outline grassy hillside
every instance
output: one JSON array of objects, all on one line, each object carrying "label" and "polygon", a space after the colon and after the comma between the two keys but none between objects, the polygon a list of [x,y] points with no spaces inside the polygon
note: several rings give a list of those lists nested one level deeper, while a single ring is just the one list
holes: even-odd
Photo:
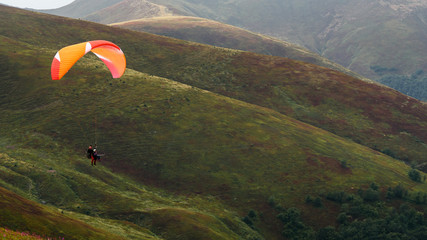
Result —
[{"label": "grassy hillside", "polygon": [[[110,24],[110,25],[133,30],[147,32],[179,39],[222,47],[247,51],[268,55],[284,57],[307,62],[337,70],[352,76],[363,79],[363,77],[333,62],[297,45],[282,41],[269,37],[258,34],[236,27],[207,19],[184,16],[169,16],[148,18],[144,15],[146,18]],[[363,80],[370,81],[368,78]]]},{"label": "grassy hillside", "polygon": [[[33,234],[37,234],[40,236],[55,238],[78,239],[122,239],[117,235],[112,235],[104,231],[95,228],[89,225],[66,216],[57,211],[41,206],[5,189],[0,187],[0,221],[2,228],[6,227],[10,229],[18,229],[19,231]],[[3,232],[2,239],[7,235]],[[4,154],[2,154],[2,161],[4,158]],[[11,234],[12,236],[17,234]],[[2,163],[2,168],[4,168]]]},{"label": "grassy hillside", "polygon": [[[237,234],[248,237],[257,235],[244,224],[234,212],[223,212],[224,206],[193,197],[185,197],[173,196],[157,189],[143,187],[129,179],[112,172],[103,166],[104,162],[98,162],[98,166],[91,167],[89,161],[65,145],[60,145],[58,141],[53,141],[50,137],[38,132],[27,135],[19,134],[17,138],[8,133],[8,138],[2,137],[0,149],[0,185],[16,192],[22,196],[42,203],[51,207],[40,206],[5,190],[1,192],[2,199],[0,225],[9,229],[50,237],[64,237],[68,239],[163,239],[162,235],[167,234],[170,228],[175,228],[174,233],[189,237],[195,236],[211,236],[219,235],[226,239],[237,239]],[[191,216],[188,220],[174,221],[176,212]],[[224,225],[223,221],[230,222],[234,225],[232,229]],[[190,233],[187,228],[195,228]]]},{"label": "grassy hillside", "polygon": [[[340,73],[309,64],[281,58],[215,48],[151,35],[107,27],[91,23],[70,20],[66,21],[59,18],[52,19],[46,16],[38,19],[22,14],[20,19],[15,19],[17,24],[23,24],[22,28],[5,25],[8,30],[6,36],[11,38],[22,37],[26,42],[34,44],[47,44],[58,49],[65,45],[90,39],[108,39],[120,45],[127,54],[129,68],[164,77],[258,105],[270,108],[305,122],[324,129],[399,159],[418,165],[423,163],[427,154],[426,105],[386,87],[361,81]],[[33,23],[29,27],[25,20]],[[4,14],[4,19],[8,18],[8,14]],[[35,31],[31,28],[44,29]]]},{"label": "grassy hillside", "polygon": [[[0,118],[1,185],[31,199],[63,209],[65,214],[131,240],[131,234],[170,239],[282,239],[286,219],[284,210],[300,209],[302,221],[316,230],[334,224],[341,206],[327,197],[337,191],[355,194],[376,191],[384,200],[388,189],[404,188],[411,192],[405,199],[389,200],[387,206],[397,206],[404,201],[416,201],[416,193],[427,194],[427,184],[409,179],[410,167],[404,163],[347,139],[296,120],[277,111],[277,106],[300,113],[321,113],[311,110],[321,106],[331,116],[344,109],[337,100],[354,95],[347,92],[332,94],[338,87],[358,92],[360,104],[381,99],[375,107],[358,110],[362,120],[387,107],[392,112],[390,121],[376,122],[379,126],[400,121],[407,130],[406,136],[411,139],[425,123],[425,107],[419,102],[385,88],[358,80],[337,72],[298,61],[215,48],[91,23],[26,12],[12,8],[1,7],[0,46],[1,73]],[[91,55],[81,59],[61,81],[51,81],[49,74],[50,62],[59,47],[88,39],[106,39],[117,43],[126,54],[129,68],[121,79],[111,79],[104,64]],[[91,167],[84,155],[87,145],[95,141],[106,155],[97,167]],[[208,89],[215,83],[220,87],[218,91],[246,102],[152,75],[165,75],[191,81]],[[268,101],[261,101],[271,89],[283,90],[280,95],[294,97],[278,103],[271,95]],[[313,94],[290,94],[299,91],[313,91],[313,86],[329,99],[315,98]],[[308,203],[308,195],[322,202],[322,208]],[[403,98],[408,109],[404,112],[393,104],[401,104]],[[417,206],[420,212],[424,212],[425,204],[421,200]],[[375,88],[378,99],[369,94],[369,88]],[[271,104],[265,107],[247,102]],[[421,134],[417,146],[424,146]],[[282,81],[287,82],[286,88],[277,84]],[[368,188],[374,182],[378,189]],[[358,121],[360,128],[366,122]]]},{"label": "grassy hillside", "polygon": [[[414,184],[407,176],[408,166],[328,133],[296,121],[272,111],[221,97],[186,86],[141,74],[129,70],[123,81],[106,83],[102,63],[94,64],[88,59],[77,66],[75,74],[71,72],[68,78],[61,82],[45,82],[47,78],[21,78],[14,81],[30,84],[36,82],[39,89],[29,88],[24,95],[16,93],[15,96],[27,96],[20,101],[12,100],[2,112],[4,132],[16,141],[4,144],[6,173],[12,174],[13,183],[22,178],[19,190],[26,191],[29,182],[35,182],[34,195],[50,204],[89,215],[126,220],[139,224],[167,238],[170,234],[187,233],[191,236],[207,235],[210,228],[217,228],[208,239],[222,239],[215,235],[222,231],[229,240],[235,233],[224,226],[224,222],[236,225],[236,220],[228,220],[217,205],[222,203],[243,215],[253,208],[266,216],[259,224],[264,235],[269,236],[273,230],[267,227],[276,222],[266,202],[272,195],[285,206],[298,206],[310,211],[310,207],[299,204],[308,194],[319,196],[338,189],[351,190],[374,181],[385,188],[399,183],[418,191],[424,191],[425,184]],[[100,148],[107,152],[107,159],[101,162],[101,172],[96,168],[88,168],[90,164],[67,149],[67,145],[83,152],[82,143],[91,143],[94,124],[93,112],[99,114],[97,119]],[[169,200],[151,196],[114,174],[102,169],[104,164],[141,182],[180,194],[201,195],[201,201],[196,197]],[[203,217],[197,212],[168,209],[151,212],[150,208],[178,204],[206,211],[212,209],[222,221]],[[51,54],[43,55],[43,50],[36,50],[43,66],[48,66]],[[20,61],[26,71],[33,69],[32,61]],[[329,209],[321,218],[334,218],[335,210]],[[180,226],[174,228],[175,220],[175,211],[179,211]],[[139,220],[142,216],[152,220],[153,227]],[[186,229],[194,225],[202,231],[190,232]],[[341,167],[342,160],[352,167],[347,169]],[[41,167],[31,168],[34,163]],[[309,170],[312,174],[301,174]],[[198,216],[203,218],[192,222]],[[143,101],[135,100],[142,96]],[[62,156],[58,157],[58,148]]]},{"label": "grassy hillside", "polygon": [[[427,153],[426,138],[426,106],[422,103],[385,87],[363,82],[339,73],[312,65],[279,58],[227,50],[222,50],[200,45],[186,43],[142,33],[136,33],[124,30],[110,28],[86,22],[70,21],[80,27],[67,27],[68,24],[57,19],[50,21],[43,19],[33,21],[33,25],[8,31],[7,37],[25,36],[26,42],[51,44],[58,48],[75,42],[69,40],[73,36],[80,40],[107,38],[119,44],[126,53],[127,57],[135,61],[129,61],[129,68],[168,78],[272,109],[327,130],[395,157],[418,165],[425,161],[424,157]],[[41,28],[51,26],[48,30],[34,35],[33,27]],[[31,15],[15,21],[32,21]],[[75,29],[72,33],[62,32],[64,28]],[[102,35],[98,29],[105,29]],[[51,36],[50,40],[45,40],[46,36]],[[98,33],[92,33],[95,28]],[[113,36],[106,34],[114,32]]]}]

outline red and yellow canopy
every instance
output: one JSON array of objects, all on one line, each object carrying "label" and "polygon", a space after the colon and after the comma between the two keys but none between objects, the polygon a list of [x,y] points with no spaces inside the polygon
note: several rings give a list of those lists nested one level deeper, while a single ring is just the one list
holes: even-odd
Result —
[{"label": "red and yellow canopy", "polygon": [[62,78],[76,62],[88,52],[92,52],[102,60],[106,65],[110,71],[113,78],[118,78],[122,76],[125,70],[126,66],[126,60],[123,51],[116,45],[108,41],[102,40],[96,40],[94,41],[90,41],[68,46],[63,48],[57,52],[52,62],[51,68],[51,72],[52,80],[58,80]]}]

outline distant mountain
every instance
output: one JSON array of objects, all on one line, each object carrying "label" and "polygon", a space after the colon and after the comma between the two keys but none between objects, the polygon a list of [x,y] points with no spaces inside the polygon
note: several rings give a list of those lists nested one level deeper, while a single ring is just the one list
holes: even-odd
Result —
[{"label": "distant mountain", "polygon": [[75,1],[67,5],[57,9],[43,10],[36,10],[42,12],[56,15],[69,17],[74,18],[82,18],[90,14],[98,11],[102,9],[113,5],[122,1],[123,0],[75,0]]},{"label": "distant mountain", "polygon": [[[320,2],[311,0],[259,1],[206,1],[195,1],[179,0],[175,1],[165,0],[152,0],[152,2],[175,7],[192,15],[216,20],[238,26],[293,42],[320,53],[324,56],[368,77],[377,77],[369,66],[380,65],[390,68],[394,67],[398,68],[400,73],[411,73],[420,68],[425,68],[426,61],[423,55],[417,53],[426,49],[425,35],[427,31],[425,17],[426,19],[427,2],[418,0],[372,1],[365,0],[354,2],[331,0]],[[402,46],[398,43],[409,43]]]},{"label": "distant mountain", "polygon": [[258,34],[239,28],[233,26],[210,20],[201,18],[180,16],[162,16],[164,17],[145,18],[141,19],[110,24],[110,25],[139,31],[148,32],[165,36],[222,47],[254,52],[262,54],[285,57],[311,63],[340,71],[347,74],[367,81],[371,81],[333,62],[297,45],[282,41],[266,36]]},{"label": "distant mountain", "polygon": [[[365,0],[354,2],[335,0],[322,1],[304,0],[266,1],[219,1],[151,0],[156,3],[171,6],[189,15],[212,19],[299,44],[366,77],[385,83],[405,93],[420,99],[427,100],[427,92],[424,88],[427,84],[427,57],[424,53],[427,47],[427,2],[418,0],[371,1]],[[411,76],[421,71],[424,73],[414,80]]]},{"label": "distant mountain", "polygon": [[[401,236],[422,239],[426,225],[424,210],[427,203],[427,186],[424,182],[426,175],[406,164],[402,159],[415,166],[425,163],[427,151],[427,105],[384,86],[363,81],[337,71],[300,61],[216,47],[98,24],[0,6],[0,178],[0,186],[45,205],[58,215],[81,221],[97,228],[73,235],[74,239],[90,239],[89,234],[108,232],[124,239],[200,239],[319,239],[328,234],[349,239],[356,233],[363,238]],[[50,65],[57,50],[67,45],[93,39],[106,39],[118,44],[126,54],[128,69],[121,79],[112,79],[102,61],[90,54],[81,59],[60,82],[50,80]],[[17,230],[45,231],[44,226],[25,227],[28,221],[15,221],[13,211],[32,213],[24,204],[0,205],[0,225]],[[91,167],[85,155],[86,146],[95,141],[105,154],[98,166]],[[59,226],[53,225],[54,236],[63,236]],[[0,190],[0,202],[10,192]],[[48,223],[52,222],[48,215],[38,214]]]}]

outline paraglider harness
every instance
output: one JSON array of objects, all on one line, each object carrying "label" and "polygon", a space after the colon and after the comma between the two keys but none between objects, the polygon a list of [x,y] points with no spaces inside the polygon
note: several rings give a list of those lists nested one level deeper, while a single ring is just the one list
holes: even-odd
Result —
[{"label": "paraglider harness", "polygon": [[100,161],[101,157],[101,156],[105,156],[105,154],[103,153],[98,153],[96,144],[94,148],[93,146],[93,149],[91,144],[87,151],[87,158],[90,159],[94,158],[95,159],[99,161]]},{"label": "paraglider harness", "polygon": [[95,129],[94,127],[95,131],[94,133],[95,139],[95,144],[93,148],[92,145],[89,145],[89,147],[87,151],[87,158],[90,159],[96,160],[100,160],[101,156],[103,156],[106,154],[99,154],[97,150],[97,118],[96,115],[94,121]]}]

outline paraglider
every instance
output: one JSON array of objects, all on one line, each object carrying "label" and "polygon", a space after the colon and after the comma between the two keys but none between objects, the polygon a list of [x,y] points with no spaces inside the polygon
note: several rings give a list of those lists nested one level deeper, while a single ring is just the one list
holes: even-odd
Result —
[{"label": "paraglider", "polygon": [[[96,40],[94,41],[90,41],[67,46],[59,50],[54,57],[51,66],[51,74],[52,80],[60,80],[71,68],[79,59],[89,52],[93,52],[98,57],[105,63],[111,73],[113,78],[119,78],[123,75],[126,68],[126,59],[124,53],[118,46],[111,42],[103,40]],[[96,165],[96,161],[101,159],[99,158],[104,154],[98,154],[96,150],[96,144],[94,149],[91,144],[87,152],[87,157],[92,160],[91,162],[92,166]],[[95,138],[96,136],[96,117],[95,119]]]},{"label": "paraglider", "polygon": [[111,42],[103,40],[95,40],[72,45],[63,48],[57,52],[52,62],[51,68],[51,72],[52,80],[60,80],[79,59],[89,52],[93,52],[97,56],[104,62],[110,71],[113,78],[120,78],[123,74],[125,70],[126,66],[126,61],[125,56],[123,52],[118,46]]}]

